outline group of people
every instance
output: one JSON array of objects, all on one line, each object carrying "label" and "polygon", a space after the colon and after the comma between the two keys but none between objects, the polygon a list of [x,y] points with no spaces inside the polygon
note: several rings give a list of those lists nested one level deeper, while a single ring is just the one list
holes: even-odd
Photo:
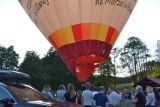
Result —
[{"label": "group of people", "polygon": [[136,90],[135,97],[132,101],[135,105],[136,103],[136,107],[159,107],[159,104],[158,104],[160,100],[160,96],[156,88],[150,87],[152,86],[147,86],[146,89],[146,91],[144,92],[142,87],[139,85],[136,87]]},{"label": "group of people", "polygon": [[[82,90],[78,90],[77,93],[74,88],[74,84],[70,83],[67,85],[67,89],[66,89],[64,84],[60,84],[59,88],[56,92],[56,97],[58,101],[65,101],[79,104],[83,106],[84,107],[123,107],[120,105],[124,105],[121,103],[125,103],[128,105],[124,107],[159,107],[158,104],[160,100],[160,96],[156,88],[153,88],[150,86],[147,87],[145,92],[144,92],[142,87],[139,84],[136,88],[134,93],[133,93],[127,89],[122,93],[120,94],[115,91],[114,91],[113,87],[108,87],[106,91],[106,89],[104,86],[100,86],[98,89],[96,86],[90,86],[92,85],[88,82],[86,82]],[[49,84],[46,84],[42,92],[44,95],[50,99],[53,99],[53,96],[51,92],[50,93],[51,88],[50,88]]]},{"label": "group of people", "polygon": [[127,89],[123,90],[125,91],[120,95],[122,96],[121,99],[123,100],[120,100],[124,103],[126,103],[126,105],[131,106],[131,105],[137,107],[160,107],[160,97],[159,93],[157,89],[150,86],[148,86],[147,85],[146,90],[142,90],[144,89],[139,85],[138,84],[135,90],[135,93],[133,93]]},{"label": "group of people", "polygon": [[[67,87],[67,89],[66,91],[65,85],[61,84],[59,87],[59,90],[57,90],[56,94],[58,102],[59,101],[66,101],[75,103],[76,101],[77,95],[75,91],[74,86],[72,83],[69,83]],[[45,84],[43,88],[42,93],[45,97],[51,100],[54,98],[53,95],[52,91],[51,93],[51,88],[50,84]]]}]

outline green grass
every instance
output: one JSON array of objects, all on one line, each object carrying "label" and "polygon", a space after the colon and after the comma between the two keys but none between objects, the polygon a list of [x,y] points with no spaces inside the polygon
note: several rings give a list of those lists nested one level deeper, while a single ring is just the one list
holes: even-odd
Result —
[{"label": "green grass", "polygon": [[133,89],[132,84],[133,83],[128,83],[126,84],[118,84],[116,85],[116,89],[117,91],[121,91],[127,88],[127,89],[131,89],[132,90]]}]

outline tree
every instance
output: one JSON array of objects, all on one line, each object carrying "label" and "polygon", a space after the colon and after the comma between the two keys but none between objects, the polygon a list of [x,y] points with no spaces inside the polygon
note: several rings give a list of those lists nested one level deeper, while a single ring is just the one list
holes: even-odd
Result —
[{"label": "tree", "polygon": [[76,78],[72,76],[65,64],[60,57],[55,49],[51,47],[47,53],[44,57],[40,59],[39,55],[34,51],[27,51],[23,62],[20,64],[20,68],[19,66],[20,71],[24,72],[30,75],[32,80],[31,83],[33,86],[40,90],[42,90],[44,84],[46,83],[50,83],[52,87],[52,89],[57,89],[59,85],[59,84],[63,83],[67,85],[70,81],[71,82],[75,84],[75,86],[80,86],[80,84]]},{"label": "tree", "polygon": [[153,60],[151,61],[150,61],[146,63],[145,64],[147,71],[147,76],[148,76],[156,78],[156,77],[160,77],[160,62]]},{"label": "tree", "polygon": [[74,86],[76,87],[80,87],[80,83],[70,72],[64,62],[60,57],[56,50],[53,50],[55,49],[51,47],[47,53],[42,59],[43,66],[45,67],[45,71],[47,72],[50,77],[51,75],[50,80],[50,82],[56,87],[54,88],[58,88],[59,84],[63,83],[64,84],[66,85],[71,82],[76,85]]},{"label": "tree", "polygon": [[127,42],[124,46],[123,49],[121,53],[121,58],[120,58],[122,65],[123,68],[128,68],[130,75],[131,73],[132,79],[133,80],[135,81],[133,82],[138,82],[136,81],[144,77],[146,75],[142,75],[142,77],[138,77],[138,73],[143,72],[144,72],[146,68],[143,67],[145,67],[144,64],[145,63],[147,62],[147,58],[151,55],[149,55],[149,51],[147,47],[139,38],[135,37],[130,37]]},{"label": "tree", "polygon": [[40,83],[43,83],[43,78],[45,75],[46,74],[42,74],[43,69],[39,55],[34,51],[27,51],[25,55],[25,57],[22,63],[20,64],[19,69],[20,71],[28,74],[29,76],[30,74],[31,80],[32,78],[31,84],[35,87],[39,89],[43,87],[43,84]]},{"label": "tree", "polygon": [[[114,64],[112,64],[110,56],[106,61],[106,62],[101,63],[99,67],[98,66],[97,71],[99,75],[97,77],[99,83],[100,81],[101,85],[102,83],[110,85],[113,85],[114,83],[113,78],[113,74],[115,70],[115,68]],[[108,83],[104,83],[104,81],[106,82]]]},{"label": "tree", "polygon": [[0,46],[0,69],[11,70],[17,70],[18,68],[18,62],[19,56],[14,50],[14,46],[9,46],[11,47],[6,48],[2,46]]},{"label": "tree", "polygon": [[160,78],[160,62],[159,64],[155,64],[154,69],[154,71],[151,76],[155,78]]},{"label": "tree", "polygon": [[23,62],[20,64],[19,69],[21,71],[26,73],[30,75],[34,74],[36,71],[36,67],[38,66],[39,68],[39,65],[41,62],[39,55],[36,55],[38,54],[34,51],[27,51],[24,58]]},{"label": "tree", "polygon": [[113,48],[111,51],[111,55],[113,60],[113,62],[115,66],[115,68],[113,73],[114,79],[114,87],[116,87],[116,78],[117,70],[116,72],[117,66],[117,59],[120,55],[120,53],[122,49],[123,48],[121,48],[115,47],[117,48]]}]

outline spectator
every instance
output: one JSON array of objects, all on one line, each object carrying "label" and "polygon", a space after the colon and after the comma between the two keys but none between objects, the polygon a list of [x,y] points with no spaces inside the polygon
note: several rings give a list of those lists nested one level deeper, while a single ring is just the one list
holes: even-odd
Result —
[{"label": "spectator", "polygon": [[125,89],[124,95],[125,101],[128,106],[131,104],[131,92],[127,89]]},{"label": "spectator", "polygon": [[99,89],[99,93],[95,94],[93,98],[95,103],[94,105],[97,107],[106,107],[108,104],[108,99],[106,95],[105,94],[105,90],[104,86],[100,86]]},{"label": "spectator", "polygon": [[108,91],[109,93],[108,98],[109,102],[112,106],[113,107],[119,107],[121,98],[120,99],[120,95],[116,93],[112,87],[108,87]]},{"label": "spectator", "polygon": [[93,95],[92,97],[92,91],[90,91],[90,84],[88,81],[85,85],[85,89],[82,93],[82,97],[81,102],[82,100],[82,105],[85,107],[92,107],[92,99]]},{"label": "spectator", "polygon": [[57,99],[60,101],[64,101],[64,95],[66,92],[66,90],[64,84],[60,84],[59,89],[58,91],[57,89]]},{"label": "spectator", "polygon": [[95,94],[99,93],[98,90],[97,86],[93,86],[93,90],[92,94],[93,98]]},{"label": "spectator", "polygon": [[155,104],[156,99],[154,93],[153,92],[153,88],[151,86],[147,86],[146,90],[147,92],[147,98],[146,107],[156,107]]},{"label": "spectator", "polygon": [[72,103],[76,103],[76,93],[74,87],[75,86],[71,83],[69,83],[67,87],[67,91],[64,96],[65,97],[65,101],[72,102]]},{"label": "spectator", "polygon": [[146,99],[145,101],[145,96],[143,92],[141,91],[143,90],[141,86],[139,84],[136,88],[135,98],[132,100],[132,104],[133,102],[136,106],[134,107],[145,107],[145,103]]},{"label": "spectator", "polygon": [[45,84],[43,88],[42,93],[45,97],[51,100],[52,98],[53,100],[53,94],[52,96],[50,84]]},{"label": "spectator", "polygon": [[77,92],[77,103],[81,105],[82,92],[83,91],[79,90]]},{"label": "spectator", "polygon": [[156,103],[156,107],[160,107],[160,96],[158,90],[155,88],[153,88],[153,91],[155,95],[156,100],[155,105]]}]

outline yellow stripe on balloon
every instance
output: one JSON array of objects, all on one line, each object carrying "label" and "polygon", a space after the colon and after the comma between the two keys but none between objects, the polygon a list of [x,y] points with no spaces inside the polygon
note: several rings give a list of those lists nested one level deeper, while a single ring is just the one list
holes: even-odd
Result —
[{"label": "yellow stripe on balloon", "polygon": [[110,42],[111,45],[113,46],[117,39],[119,35],[119,33],[116,29],[115,31]]},{"label": "yellow stripe on balloon", "polygon": [[72,28],[71,27],[67,27],[62,29],[65,37],[64,37],[66,40],[68,44],[73,43],[75,42],[73,32],[72,33]]},{"label": "yellow stripe on balloon", "polygon": [[101,24],[93,23],[91,25],[91,39],[96,39],[96,41],[99,37],[100,30],[101,26]]},{"label": "yellow stripe on balloon", "polygon": [[54,33],[56,37],[57,39],[58,37],[59,42],[60,40],[61,46],[62,46],[66,44],[67,44],[67,39],[66,41],[65,36],[62,30],[58,30]]},{"label": "yellow stripe on balloon", "polygon": [[101,27],[99,37],[100,42],[101,41],[105,41],[108,30],[109,27],[107,25],[101,24]]}]

